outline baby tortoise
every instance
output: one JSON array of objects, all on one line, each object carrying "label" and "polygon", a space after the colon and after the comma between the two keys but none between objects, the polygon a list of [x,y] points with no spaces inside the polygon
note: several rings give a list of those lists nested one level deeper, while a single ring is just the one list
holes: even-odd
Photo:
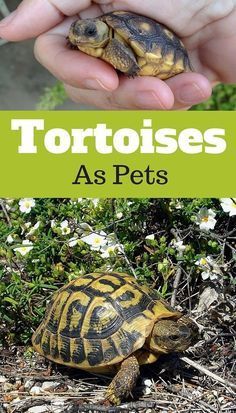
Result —
[{"label": "baby tortoise", "polygon": [[133,277],[124,273],[91,273],[75,279],[55,293],[48,308],[44,319],[33,335],[32,342],[36,351],[47,358],[57,363],[94,372],[116,374],[106,392],[106,400],[113,404],[119,404],[121,400],[127,398],[135,385],[139,374],[139,365],[155,362],[161,354],[183,351],[196,341],[198,330],[196,326],[190,319],[179,312],[174,310],[152,290],[145,286],[141,286]]},{"label": "baby tortoise", "polygon": [[100,58],[109,63],[116,69],[132,77],[137,75],[142,76],[155,76],[161,79],[167,79],[180,73],[192,70],[189,58],[186,50],[180,39],[171,31],[163,25],[147,17],[138,15],[127,11],[115,11],[92,19],[78,20],[72,23],[69,33],[68,39],[73,48],[77,48],[89,55]]}]

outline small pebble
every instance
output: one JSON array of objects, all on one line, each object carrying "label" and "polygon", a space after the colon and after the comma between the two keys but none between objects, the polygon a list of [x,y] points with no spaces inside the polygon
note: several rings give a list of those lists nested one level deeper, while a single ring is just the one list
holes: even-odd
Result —
[{"label": "small pebble", "polygon": [[0,383],[4,383],[7,382],[7,378],[4,376],[0,376]]},{"label": "small pebble", "polygon": [[38,395],[42,393],[42,388],[38,386],[33,386],[30,390],[30,394],[33,395]]},{"label": "small pebble", "polygon": [[28,409],[27,413],[43,413],[48,412],[48,406],[46,405],[43,405],[39,406],[34,406]]},{"label": "small pebble", "polygon": [[3,383],[3,387],[2,385],[3,392],[9,392],[13,390],[14,389],[14,385],[8,382]]},{"label": "small pebble", "polygon": [[51,391],[55,389],[56,387],[60,385],[60,383],[59,382],[55,382],[45,381],[47,382],[43,382],[42,386],[42,390],[45,391]]},{"label": "small pebble", "polygon": [[148,387],[152,387],[152,381],[149,379],[144,379],[143,381],[144,385]]},{"label": "small pebble", "polygon": [[28,391],[33,387],[35,383],[34,380],[30,379],[28,381],[27,379],[24,385],[25,390]]}]

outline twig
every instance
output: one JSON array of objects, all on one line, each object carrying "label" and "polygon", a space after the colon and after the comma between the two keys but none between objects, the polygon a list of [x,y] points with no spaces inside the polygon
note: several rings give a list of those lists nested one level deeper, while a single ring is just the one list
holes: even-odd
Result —
[{"label": "twig", "polygon": [[[173,307],[175,306],[177,291],[180,282],[182,271],[182,270],[180,266],[178,266],[175,276],[174,282],[173,285],[173,291],[171,299],[171,306]],[[181,240],[177,233],[174,229],[170,229],[172,230],[170,231],[174,236],[177,242],[181,241]],[[182,257],[183,257],[183,251],[179,251],[179,256]]]},{"label": "twig", "polygon": [[214,380],[225,385],[226,386],[232,388],[235,392],[236,390],[236,384],[229,381],[213,373],[206,368],[207,367],[202,366],[189,358],[184,356],[180,356],[180,359],[204,374],[205,374],[210,377]]},{"label": "twig", "polygon": [[9,226],[10,228],[12,225],[12,224],[9,216],[7,212],[6,208],[4,204],[4,202],[1,198],[0,203],[0,205],[2,209],[6,219]]},{"label": "twig", "polygon": [[[40,398],[34,398],[30,397],[30,398],[23,400],[20,401],[13,410],[12,413],[21,413],[26,412],[29,408],[42,405],[42,399]],[[50,405],[52,400],[44,398],[43,403],[45,405]]]},{"label": "twig", "polygon": [[136,411],[139,409],[146,409],[151,408],[149,409],[158,408],[162,409],[164,408],[163,404],[169,403],[169,402],[162,400],[154,401],[150,401],[146,400],[148,401],[140,401],[128,403],[123,404],[119,406],[108,407],[102,405],[86,404],[79,406],[74,405],[70,407],[69,408],[66,412],[71,413],[84,413],[88,412],[93,413],[127,413],[132,411]]}]

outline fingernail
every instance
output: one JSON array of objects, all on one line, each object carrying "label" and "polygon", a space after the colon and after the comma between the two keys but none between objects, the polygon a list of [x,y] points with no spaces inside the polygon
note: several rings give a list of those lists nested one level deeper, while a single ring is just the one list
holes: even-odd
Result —
[{"label": "fingernail", "polygon": [[135,104],[139,107],[145,109],[153,109],[155,108],[166,109],[166,108],[157,95],[152,91],[145,91],[143,92],[137,92],[137,94],[135,96]]},{"label": "fingernail", "polygon": [[100,81],[102,80],[96,79],[85,79],[82,83],[82,87],[86,89],[97,90],[103,90],[110,91],[111,89],[109,88]]},{"label": "fingernail", "polygon": [[6,17],[0,21],[0,28],[4,27],[8,25],[13,20],[17,13],[17,9],[15,10]]},{"label": "fingernail", "polygon": [[187,84],[183,86],[182,86],[180,90],[176,91],[176,97],[179,102],[189,104],[197,103],[201,101],[206,98],[203,92],[199,86],[195,83],[191,83],[193,84]]}]

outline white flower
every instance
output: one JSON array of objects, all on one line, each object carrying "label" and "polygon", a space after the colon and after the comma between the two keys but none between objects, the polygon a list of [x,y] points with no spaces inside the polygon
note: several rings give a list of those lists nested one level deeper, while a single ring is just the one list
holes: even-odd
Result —
[{"label": "white flower", "polygon": [[52,228],[54,228],[56,225],[56,223],[54,219],[50,221],[51,227]]},{"label": "white flower", "polygon": [[35,200],[32,198],[22,198],[24,199],[20,199],[19,203],[20,209],[21,212],[25,213],[29,213],[31,210],[35,205]]},{"label": "white flower", "polygon": [[70,247],[75,247],[73,246],[77,245],[79,239],[77,238],[79,237],[73,237],[69,239],[68,244]]},{"label": "white flower", "polygon": [[68,222],[69,221],[65,220],[61,222],[60,226],[62,234],[65,235],[70,234],[71,231],[69,225],[68,227]]},{"label": "white flower", "polygon": [[34,232],[38,229],[40,225],[40,221],[37,221],[37,222],[30,230],[27,234],[27,236],[29,236],[33,234],[34,234]]},{"label": "white flower", "polygon": [[214,228],[217,221],[214,218],[216,215],[213,211],[212,209],[208,209],[204,207],[202,208],[201,208],[197,215],[197,220],[196,222],[199,226],[201,230],[207,231]]},{"label": "white flower", "polygon": [[208,270],[209,271],[203,271],[201,274],[203,280],[205,280],[209,278],[210,278],[211,281],[218,279],[218,275]]},{"label": "white flower", "polygon": [[186,249],[186,245],[184,245],[182,240],[179,241],[173,240],[171,243],[173,247],[174,248],[178,251],[181,252],[185,250]]},{"label": "white flower", "polygon": [[205,280],[209,278],[211,281],[215,280],[219,278],[219,276],[222,276],[222,272],[219,266],[214,260],[211,256],[206,256],[208,257],[203,257],[196,261],[195,264],[199,266],[200,268],[204,270],[201,274],[203,280]]},{"label": "white flower", "polygon": [[236,215],[236,198],[222,198],[220,199],[221,203],[221,206],[224,211],[229,213],[229,216],[232,216]]},{"label": "white flower", "polygon": [[92,227],[88,224],[84,222],[85,223],[81,222],[83,223],[79,223],[78,228],[80,233],[83,234],[87,234],[91,232],[93,232],[93,231]]},{"label": "white flower", "polygon": [[183,203],[178,199],[173,199],[172,202],[171,200],[169,205],[171,209],[172,210],[174,209],[172,208],[178,209],[182,209],[183,207]]},{"label": "white flower", "polygon": [[119,244],[109,244],[101,247],[102,254],[101,255],[102,258],[108,258],[113,254],[115,254],[115,252],[122,252]]},{"label": "white flower", "polygon": [[93,232],[90,234],[81,238],[84,242],[90,245],[92,250],[98,250],[103,246],[105,245],[107,241],[105,232],[101,231],[100,233],[95,233]]},{"label": "white flower", "polygon": [[122,212],[118,212],[116,215],[117,219],[121,219],[123,217],[123,213]]},{"label": "white flower", "polygon": [[149,234],[151,235],[147,235],[145,238],[145,239],[150,240],[154,240],[155,238],[155,234]]},{"label": "white flower", "polygon": [[8,243],[12,243],[14,240],[11,234],[9,234],[6,240]]},{"label": "white flower", "polygon": [[14,248],[14,252],[15,251],[19,252],[22,256],[25,256],[29,251],[33,249],[32,243],[28,240],[23,240],[22,245],[21,247]]}]

